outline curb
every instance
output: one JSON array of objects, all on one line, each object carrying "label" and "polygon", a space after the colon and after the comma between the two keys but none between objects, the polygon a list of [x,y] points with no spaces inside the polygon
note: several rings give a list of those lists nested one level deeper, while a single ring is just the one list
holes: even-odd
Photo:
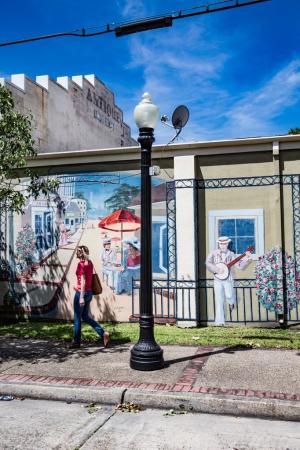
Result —
[{"label": "curb", "polygon": [[213,394],[207,394],[184,392],[166,392],[149,390],[145,391],[133,388],[103,387],[82,386],[78,385],[68,386],[56,384],[57,385],[48,385],[36,383],[24,383],[0,382],[0,395],[6,394],[20,397],[71,402],[96,403],[115,405],[125,402],[133,402],[144,408],[165,409],[184,410],[190,412],[261,418],[290,421],[300,421],[300,402],[275,399],[263,399],[252,397],[247,397]]},{"label": "curb", "polygon": [[289,401],[273,399],[261,399],[252,397],[224,396],[216,394],[179,393],[147,391],[145,393],[139,390],[129,389],[125,391],[124,402],[133,402],[145,407],[151,408],[178,409],[192,412],[214,414],[237,416],[251,417],[290,421],[300,421],[300,403],[295,401]]},{"label": "curb", "polygon": [[63,401],[90,403],[99,403],[111,405],[114,404],[122,403],[124,394],[124,388],[102,388],[84,387],[77,385],[72,386],[56,385],[46,385],[35,383],[22,383],[0,382],[0,395],[6,394],[21,397],[37,399]]}]

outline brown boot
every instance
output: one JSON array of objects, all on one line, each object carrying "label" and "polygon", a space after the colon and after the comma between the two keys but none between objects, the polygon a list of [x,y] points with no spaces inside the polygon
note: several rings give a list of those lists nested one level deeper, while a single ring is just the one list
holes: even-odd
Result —
[{"label": "brown boot", "polygon": [[110,340],[110,336],[108,332],[104,332],[103,339],[105,349],[108,345]]}]

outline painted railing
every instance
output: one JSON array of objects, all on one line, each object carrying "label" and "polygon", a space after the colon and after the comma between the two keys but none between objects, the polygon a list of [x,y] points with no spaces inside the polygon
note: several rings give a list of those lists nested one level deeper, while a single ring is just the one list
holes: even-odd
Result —
[{"label": "painted railing", "polygon": [[[197,282],[190,280],[161,280],[155,279],[153,282],[153,313],[156,320],[168,321],[195,321],[201,324],[209,323],[213,323],[215,319],[215,298],[212,279],[202,279]],[[238,324],[278,322],[278,318],[275,312],[266,310],[257,300],[256,293],[255,279],[240,279],[235,281],[235,288],[237,301],[232,313],[226,303],[226,319],[227,323]],[[132,288],[132,317],[139,317],[139,304],[140,284],[140,280],[134,280]],[[288,322],[300,322],[300,303],[297,308],[288,312]]]}]

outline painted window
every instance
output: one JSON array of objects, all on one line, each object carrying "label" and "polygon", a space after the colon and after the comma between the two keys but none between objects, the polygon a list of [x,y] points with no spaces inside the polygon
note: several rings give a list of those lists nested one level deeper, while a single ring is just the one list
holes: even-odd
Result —
[{"label": "painted window", "polygon": [[52,218],[50,214],[47,214],[46,217],[47,217],[46,220],[46,229],[47,233],[52,233]]},{"label": "painted window", "polygon": [[167,228],[165,222],[155,222],[154,220],[152,228],[152,267],[153,273],[162,274],[167,273]]},{"label": "painted window", "polygon": [[45,242],[46,248],[48,248],[52,247],[53,243],[53,233],[52,218],[52,214],[49,212],[45,212],[44,215],[44,226]]},{"label": "painted window", "polygon": [[264,222],[263,209],[249,210],[218,210],[209,212],[209,240],[210,252],[217,247],[216,241],[219,236],[227,236],[231,239],[230,248],[235,253],[240,254],[244,252],[248,246],[254,246],[254,254],[259,256],[264,254]]},{"label": "painted window", "polygon": [[43,235],[42,228],[42,215],[40,214],[35,214],[34,217],[34,229],[36,240],[36,248],[39,250],[43,249],[44,245]]},{"label": "painted window", "polygon": [[37,213],[34,217],[35,234],[36,236],[40,234],[41,234],[42,230],[42,216],[38,214]]}]

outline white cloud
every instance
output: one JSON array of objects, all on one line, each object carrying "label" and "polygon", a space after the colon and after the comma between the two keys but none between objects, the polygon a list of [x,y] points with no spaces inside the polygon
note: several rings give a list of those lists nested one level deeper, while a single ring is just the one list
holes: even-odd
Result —
[{"label": "white cloud", "polygon": [[[160,106],[161,114],[171,115],[172,111],[177,104],[184,103],[189,107],[191,113],[189,122],[181,134],[185,141],[192,141],[277,134],[284,134],[291,127],[298,123],[294,118],[288,125],[279,120],[293,107],[300,104],[300,59],[293,60],[265,79],[251,91],[235,93],[222,88],[217,76],[210,76],[215,71],[222,71],[223,64],[226,64],[226,58],[219,60],[215,58],[208,58],[204,64],[197,61],[181,73],[176,73],[169,61],[168,55],[162,52],[158,59],[166,59],[169,68],[156,66],[148,67],[145,63],[144,72],[145,81],[143,89],[152,93],[154,101]],[[173,135],[170,128],[161,126],[156,130],[157,142],[162,143],[168,142]],[[189,54],[180,58],[184,68],[190,59]]]},{"label": "white cloud", "polygon": [[146,10],[144,3],[142,0],[126,0],[125,2],[121,2],[125,4],[122,7],[122,15],[125,17],[129,17],[133,19],[138,18],[145,14]]},{"label": "white cloud", "polygon": [[[133,75],[142,71],[143,83],[137,87],[131,87],[122,103],[125,119],[131,127],[136,138],[137,132],[132,116],[133,109],[144,91],[149,91],[155,103],[159,106],[161,114],[171,115],[175,107],[180,104],[186,104],[190,111],[190,119],[182,134],[184,141],[192,141],[284,133],[288,129],[283,120],[287,121],[293,107],[300,104],[300,59],[295,59],[278,68],[274,72],[274,66],[261,72],[264,78],[258,79],[258,70],[255,70],[255,81],[248,80],[247,91],[240,82],[235,74],[243,71],[246,63],[235,44],[241,38],[234,30],[226,35],[222,33],[222,38],[198,21],[191,24],[187,22],[179,26],[175,25],[170,29],[156,30],[131,36],[128,40],[130,55],[127,70]],[[173,130],[165,126],[159,124],[155,133],[157,143],[166,143],[174,136]],[[140,4],[138,0],[127,0],[125,11],[136,11]],[[290,126],[296,126],[294,119]]]},{"label": "white cloud", "polygon": [[[191,110],[191,119],[183,134],[185,139],[200,139],[201,128],[198,121],[203,117],[211,114],[211,100],[218,98],[218,107],[227,98],[228,94],[219,84],[224,66],[229,56],[223,50],[219,50],[216,45],[211,46],[204,43],[202,26],[192,26],[160,32],[154,32],[149,35],[136,35],[130,39],[130,53],[131,57],[127,67],[128,71],[143,70],[144,83],[135,93],[131,93],[130,101],[122,104],[126,119],[134,131],[136,127],[132,120],[132,111],[128,110],[127,115],[127,106],[132,109],[132,98],[135,97],[137,102],[145,90],[151,93],[154,102],[159,106],[161,114],[166,114],[171,117],[174,108],[180,104],[186,104]],[[167,142],[173,137],[174,133],[170,128],[160,127],[156,134],[158,143]]]},{"label": "white cloud", "polygon": [[287,110],[293,106],[300,103],[300,58],[292,61],[282,68],[261,86],[256,90],[247,93],[239,99],[229,111],[223,114],[226,120],[224,128],[229,133],[234,128],[239,135],[244,135],[265,134],[274,133],[274,121]]}]

